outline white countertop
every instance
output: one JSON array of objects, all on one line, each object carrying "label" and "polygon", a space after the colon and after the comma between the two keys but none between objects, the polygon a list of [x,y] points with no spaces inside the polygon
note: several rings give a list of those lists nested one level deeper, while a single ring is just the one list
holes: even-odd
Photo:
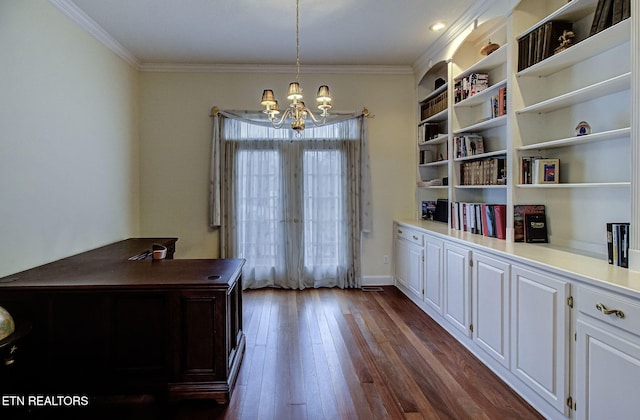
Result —
[{"label": "white countertop", "polygon": [[640,272],[633,271],[610,264],[605,260],[581,255],[557,249],[545,244],[514,243],[487,237],[480,235],[449,228],[447,224],[439,222],[416,220],[397,220],[394,222],[410,227],[419,228],[430,234],[449,240],[469,245],[482,250],[500,254],[511,259],[533,264],[538,267],[562,275],[567,275],[575,280],[621,293],[636,299],[640,299]]}]

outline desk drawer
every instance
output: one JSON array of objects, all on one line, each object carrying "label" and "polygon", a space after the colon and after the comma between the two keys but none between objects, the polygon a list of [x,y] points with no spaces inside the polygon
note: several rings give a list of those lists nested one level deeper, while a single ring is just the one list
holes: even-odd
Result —
[{"label": "desk drawer", "polygon": [[617,327],[634,334],[640,336],[640,303],[626,297],[603,291],[587,287],[579,287],[578,292],[577,307],[580,312],[591,316],[606,323]]},{"label": "desk drawer", "polygon": [[405,227],[405,226],[396,225],[395,230],[396,228],[395,234],[397,238],[406,240],[421,246],[424,244],[424,240],[423,233],[414,229]]}]

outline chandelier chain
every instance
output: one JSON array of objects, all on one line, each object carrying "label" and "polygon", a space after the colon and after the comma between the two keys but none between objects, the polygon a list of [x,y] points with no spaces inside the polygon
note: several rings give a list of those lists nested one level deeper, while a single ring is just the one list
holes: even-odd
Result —
[{"label": "chandelier chain", "polygon": [[299,82],[300,80],[300,69],[299,48],[299,0],[296,0],[296,81]]}]

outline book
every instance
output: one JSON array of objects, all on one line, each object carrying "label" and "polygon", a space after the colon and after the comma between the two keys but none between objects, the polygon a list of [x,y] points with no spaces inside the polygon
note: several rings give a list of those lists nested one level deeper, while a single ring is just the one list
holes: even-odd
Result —
[{"label": "book", "polygon": [[607,240],[608,262],[610,264],[626,268],[628,268],[629,233],[629,228],[630,224],[626,221],[621,223],[607,223],[606,226]]},{"label": "book", "polygon": [[532,160],[532,182],[535,184],[548,184],[559,183],[560,169],[560,163],[559,159],[541,158]]},{"label": "book", "polygon": [[499,239],[506,239],[506,205],[502,204],[497,204],[493,206],[495,215],[495,225],[496,237]]},{"label": "book", "polygon": [[514,242],[525,242],[525,220],[524,216],[527,214],[538,214],[545,215],[545,205],[514,205]]},{"label": "book", "polygon": [[434,217],[436,209],[436,201],[422,201],[421,212],[421,219],[424,220],[434,220]]},{"label": "book", "polygon": [[545,214],[534,214],[530,213],[524,215],[525,238],[525,242],[530,243],[547,243],[548,241],[546,218]]},{"label": "book", "polygon": [[596,7],[589,35],[590,36],[594,35],[610,26],[612,21],[612,4],[613,0],[599,0]]}]

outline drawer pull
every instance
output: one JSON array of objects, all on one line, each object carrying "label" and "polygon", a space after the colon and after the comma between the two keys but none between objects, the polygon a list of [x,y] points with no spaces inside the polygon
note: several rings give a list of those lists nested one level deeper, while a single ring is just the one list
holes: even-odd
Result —
[{"label": "drawer pull", "polygon": [[415,235],[413,235],[413,239],[416,240],[418,240],[418,237]]},{"label": "drawer pull", "polygon": [[604,304],[598,303],[600,304],[596,304],[596,309],[606,315],[614,314],[619,318],[624,318],[625,316],[623,311],[615,309],[611,310],[607,308]]},{"label": "drawer pull", "polygon": [[402,230],[398,229],[397,232],[398,234],[402,234],[404,232]]}]

